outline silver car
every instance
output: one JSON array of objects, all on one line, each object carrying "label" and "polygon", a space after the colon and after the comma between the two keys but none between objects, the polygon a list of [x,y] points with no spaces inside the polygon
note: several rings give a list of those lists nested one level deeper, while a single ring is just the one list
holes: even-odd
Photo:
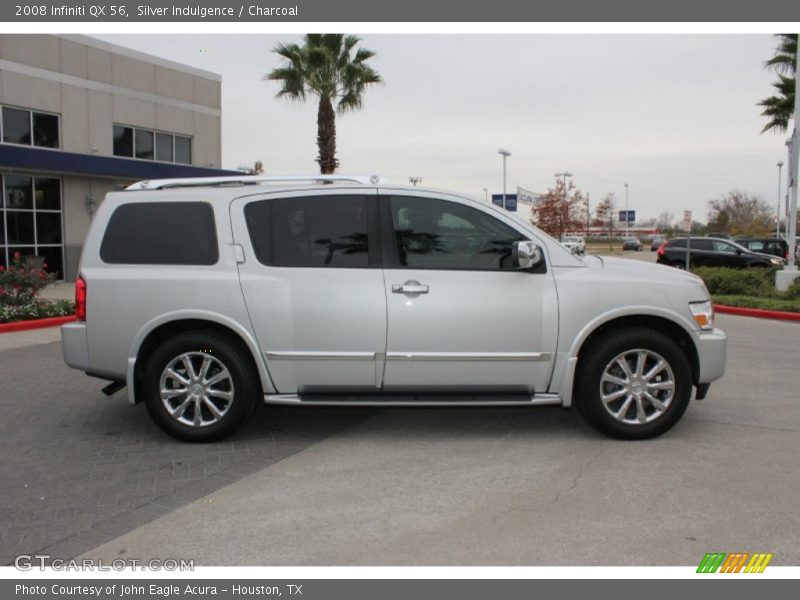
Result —
[{"label": "silver car", "polygon": [[726,335],[716,328],[708,292],[699,277],[667,267],[622,259],[576,256],[542,231],[502,210],[452,193],[391,185],[376,177],[315,176],[300,178],[244,177],[149,181],[109,194],[99,207],[85,242],[76,289],[78,320],[62,327],[64,358],[69,366],[110,381],[105,390],[109,395],[126,386],[130,403],[144,403],[155,422],[172,436],[189,441],[215,441],[235,432],[260,403],[305,405],[463,405],[576,406],[593,426],[611,436],[630,439],[655,437],[671,428],[686,410],[694,389],[699,400],[725,369]]}]

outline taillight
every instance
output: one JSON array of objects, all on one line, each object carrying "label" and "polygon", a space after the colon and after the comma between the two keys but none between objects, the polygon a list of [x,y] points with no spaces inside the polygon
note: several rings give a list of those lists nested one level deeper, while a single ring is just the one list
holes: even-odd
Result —
[{"label": "taillight", "polygon": [[657,255],[663,257],[665,253],[665,247],[670,244],[668,243],[670,242],[666,241],[660,245],[657,251]]},{"label": "taillight", "polygon": [[85,321],[86,319],[86,302],[87,288],[85,280],[80,276],[76,279],[75,286],[75,315],[78,320]]}]

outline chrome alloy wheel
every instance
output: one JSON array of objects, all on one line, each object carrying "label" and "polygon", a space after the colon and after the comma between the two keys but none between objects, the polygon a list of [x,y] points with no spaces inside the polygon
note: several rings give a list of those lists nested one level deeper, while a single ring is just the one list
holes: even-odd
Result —
[{"label": "chrome alloy wheel", "polygon": [[660,355],[650,350],[642,349],[626,350],[614,358],[605,366],[600,382],[600,397],[604,408],[617,420],[628,425],[639,425],[651,422],[657,419],[667,410],[675,394],[675,376],[668,362]]},{"label": "chrome alloy wheel", "polygon": [[169,415],[178,422],[191,427],[205,427],[219,422],[231,407],[234,396],[234,388],[232,376],[224,364],[212,355],[200,352],[186,352],[172,359],[162,371],[159,390],[161,400]]}]

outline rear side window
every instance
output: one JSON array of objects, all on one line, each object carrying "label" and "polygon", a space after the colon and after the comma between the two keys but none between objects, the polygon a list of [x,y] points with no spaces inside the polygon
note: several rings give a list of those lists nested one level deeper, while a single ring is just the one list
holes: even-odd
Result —
[{"label": "rear side window", "polygon": [[214,265],[218,260],[218,245],[212,206],[202,202],[161,202],[157,203],[135,203],[119,206],[112,214],[101,245],[100,256],[105,263],[115,264]]},{"label": "rear side window", "polygon": [[367,199],[362,196],[319,196],[314,197],[289,198],[266,200],[250,203],[245,208],[246,221],[257,258],[263,264],[282,267],[339,268],[365,268],[369,266],[370,244],[368,233],[368,214]]}]

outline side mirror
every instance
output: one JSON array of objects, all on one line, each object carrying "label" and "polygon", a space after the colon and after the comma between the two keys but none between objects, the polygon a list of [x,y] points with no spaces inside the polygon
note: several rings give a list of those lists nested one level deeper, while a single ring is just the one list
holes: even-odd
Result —
[{"label": "side mirror", "polygon": [[512,253],[515,266],[521,270],[530,270],[540,265],[544,260],[544,255],[542,249],[532,241],[515,241],[512,247]]}]

